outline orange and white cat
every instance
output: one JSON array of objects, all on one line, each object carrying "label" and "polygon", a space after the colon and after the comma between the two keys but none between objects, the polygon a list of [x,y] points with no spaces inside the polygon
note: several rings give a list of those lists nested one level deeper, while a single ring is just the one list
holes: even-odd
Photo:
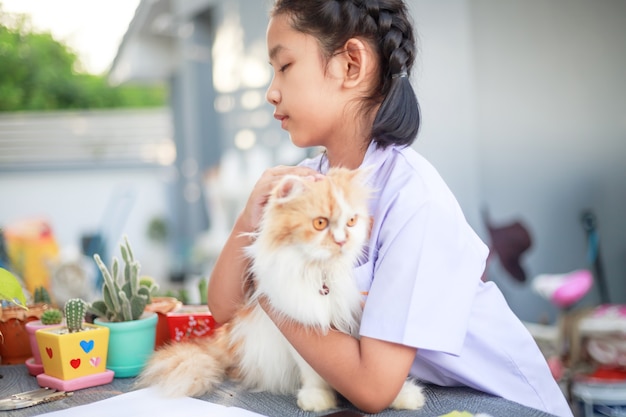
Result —
[{"label": "orange and white cat", "polygon": [[[258,297],[265,296],[272,307],[285,319],[302,323],[315,331],[324,332],[335,329],[358,337],[363,298],[352,275],[352,270],[364,250],[368,238],[370,223],[368,208],[369,191],[363,184],[363,171],[334,168],[322,179],[315,180],[288,175],[275,187],[265,207],[262,220],[253,242],[247,249],[252,280],[245,304],[231,321],[218,328],[214,337],[172,344],[155,352],[139,378],[138,386],[158,386],[167,396],[199,396],[208,392],[225,377],[235,378],[251,389],[281,393],[296,393],[298,406],[307,411],[323,411],[337,407],[336,393],[301,357],[285,338],[259,304]],[[391,407],[405,409],[418,409],[425,403],[422,388],[408,379]]]}]

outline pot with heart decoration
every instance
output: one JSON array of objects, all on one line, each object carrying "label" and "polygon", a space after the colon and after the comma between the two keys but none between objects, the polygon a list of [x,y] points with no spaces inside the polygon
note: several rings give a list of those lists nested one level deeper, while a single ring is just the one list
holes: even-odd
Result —
[{"label": "pot with heart decoration", "polygon": [[134,257],[128,237],[124,235],[124,242],[120,245],[123,267],[115,256],[110,269],[106,266],[98,254],[94,254],[94,259],[103,275],[102,298],[90,304],[88,311],[96,316],[93,323],[109,328],[110,333],[107,368],[113,370],[117,378],[134,377],[138,375],[147,362],[155,348],[156,331],[158,319],[156,312],[146,311],[146,306],[152,302],[152,293],[159,287],[151,280],[142,279],[139,275],[140,265]]},{"label": "pot with heart decoration", "polygon": [[44,310],[40,320],[30,321],[25,324],[25,328],[28,334],[31,349],[32,357],[26,360],[25,364],[30,374],[36,376],[43,372],[43,367],[35,333],[38,329],[60,326],[63,322],[63,313],[58,309],[54,307]]},{"label": "pot with heart decoration", "polygon": [[109,329],[103,326],[84,323],[86,304],[82,299],[70,299],[65,306],[65,313],[66,325],[39,329],[35,333],[44,372],[36,376],[40,386],[66,391],[70,391],[105,384],[111,382],[114,376],[114,372],[106,368],[109,337]]}]

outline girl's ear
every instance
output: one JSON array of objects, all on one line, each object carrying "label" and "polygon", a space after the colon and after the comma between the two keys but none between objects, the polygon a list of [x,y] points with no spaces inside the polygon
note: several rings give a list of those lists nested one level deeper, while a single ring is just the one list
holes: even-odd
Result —
[{"label": "girl's ear", "polygon": [[361,85],[366,79],[367,75],[372,69],[374,61],[367,43],[357,38],[351,38],[345,43],[343,57],[344,55],[344,87],[351,88]]}]

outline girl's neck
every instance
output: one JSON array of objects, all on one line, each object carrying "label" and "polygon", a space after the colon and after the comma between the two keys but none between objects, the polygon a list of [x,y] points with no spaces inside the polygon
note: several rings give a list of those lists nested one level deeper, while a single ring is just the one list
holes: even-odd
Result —
[{"label": "girl's neck", "polygon": [[336,132],[334,139],[329,140],[325,147],[328,161],[329,167],[344,167],[350,169],[355,169],[359,167],[363,161],[372,139],[370,135],[376,113],[378,106],[370,111],[370,113],[360,120],[357,114],[350,115],[355,118],[345,120],[344,126],[347,128],[340,132]]},{"label": "girl's neck", "polygon": [[363,161],[372,139],[370,135],[379,105],[370,110],[368,114],[360,119],[358,114],[345,115],[349,118],[351,115],[353,118],[344,120],[346,129],[327,144],[326,151],[329,167],[343,167],[351,169],[355,169],[359,168]]},{"label": "girl's neck", "polygon": [[355,169],[359,167],[363,161],[366,152],[368,148],[368,143],[360,142],[350,144],[346,143],[339,147],[334,148],[330,147],[327,147],[325,153],[328,160],[329,167],[343,167],[351,169]]}]

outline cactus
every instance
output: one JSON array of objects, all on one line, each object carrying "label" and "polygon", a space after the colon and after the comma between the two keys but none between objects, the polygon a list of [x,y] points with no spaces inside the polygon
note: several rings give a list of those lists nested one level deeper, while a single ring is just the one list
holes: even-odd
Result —
[{"label": "cactus", "polygon": [[74,298],[67,301],[65,305],[65,309],[66,325],[70,333],[77,332],[83,330],[83,323],[85,315],[86,309],[86,304],[83,300],[78,298]]},{"label": "cactus", "polygon": [[139,286],[144,286],[150,289],[150,298],[154,297],[156,292],[157,291],[159,287],[158,285],[152,277],[148,276],[142,276],[139,281]]},{"label": "cactus", "polygon": [[49,304],[51,303],[51,299],[48,291],[45,287],[41,286],[40,286],[36,288],[35,287],[34,296],[33,294],[34,302],[35,303],[42,303]]},{"label": "cactus", "polygon": [[62,314],[60,310],[55,308],[50,308],[52,309],[45,310],[42,314],[41,318],[40,319],[42,323],[42,324],[49,325],[56,324],[60,324],[62,320]]},{"label": "cactus", "polygon": [[205,305],[207,304],[208,290],[208,279],[205,277],[199,280],[198,287],[200,298],[200,304]]},{"label": "cactus", "polygon": [[151,302],[151,295],[158,286],[153,282],[147,281],[140,282],[139,274],[140,264],[134,258],[128,238],[124,235],[124,243],[119,246],[124,264],[123,270],[120,274],[120,266],[117,258],[114,257],[110,272],[98,254],[94,254],[94,259],[103,275],[104,281],[102,292],[103,299],[94,302],[88,307],[90,312],[103,319],[114,322],[137,320],[143,313],[146,305]]}]

